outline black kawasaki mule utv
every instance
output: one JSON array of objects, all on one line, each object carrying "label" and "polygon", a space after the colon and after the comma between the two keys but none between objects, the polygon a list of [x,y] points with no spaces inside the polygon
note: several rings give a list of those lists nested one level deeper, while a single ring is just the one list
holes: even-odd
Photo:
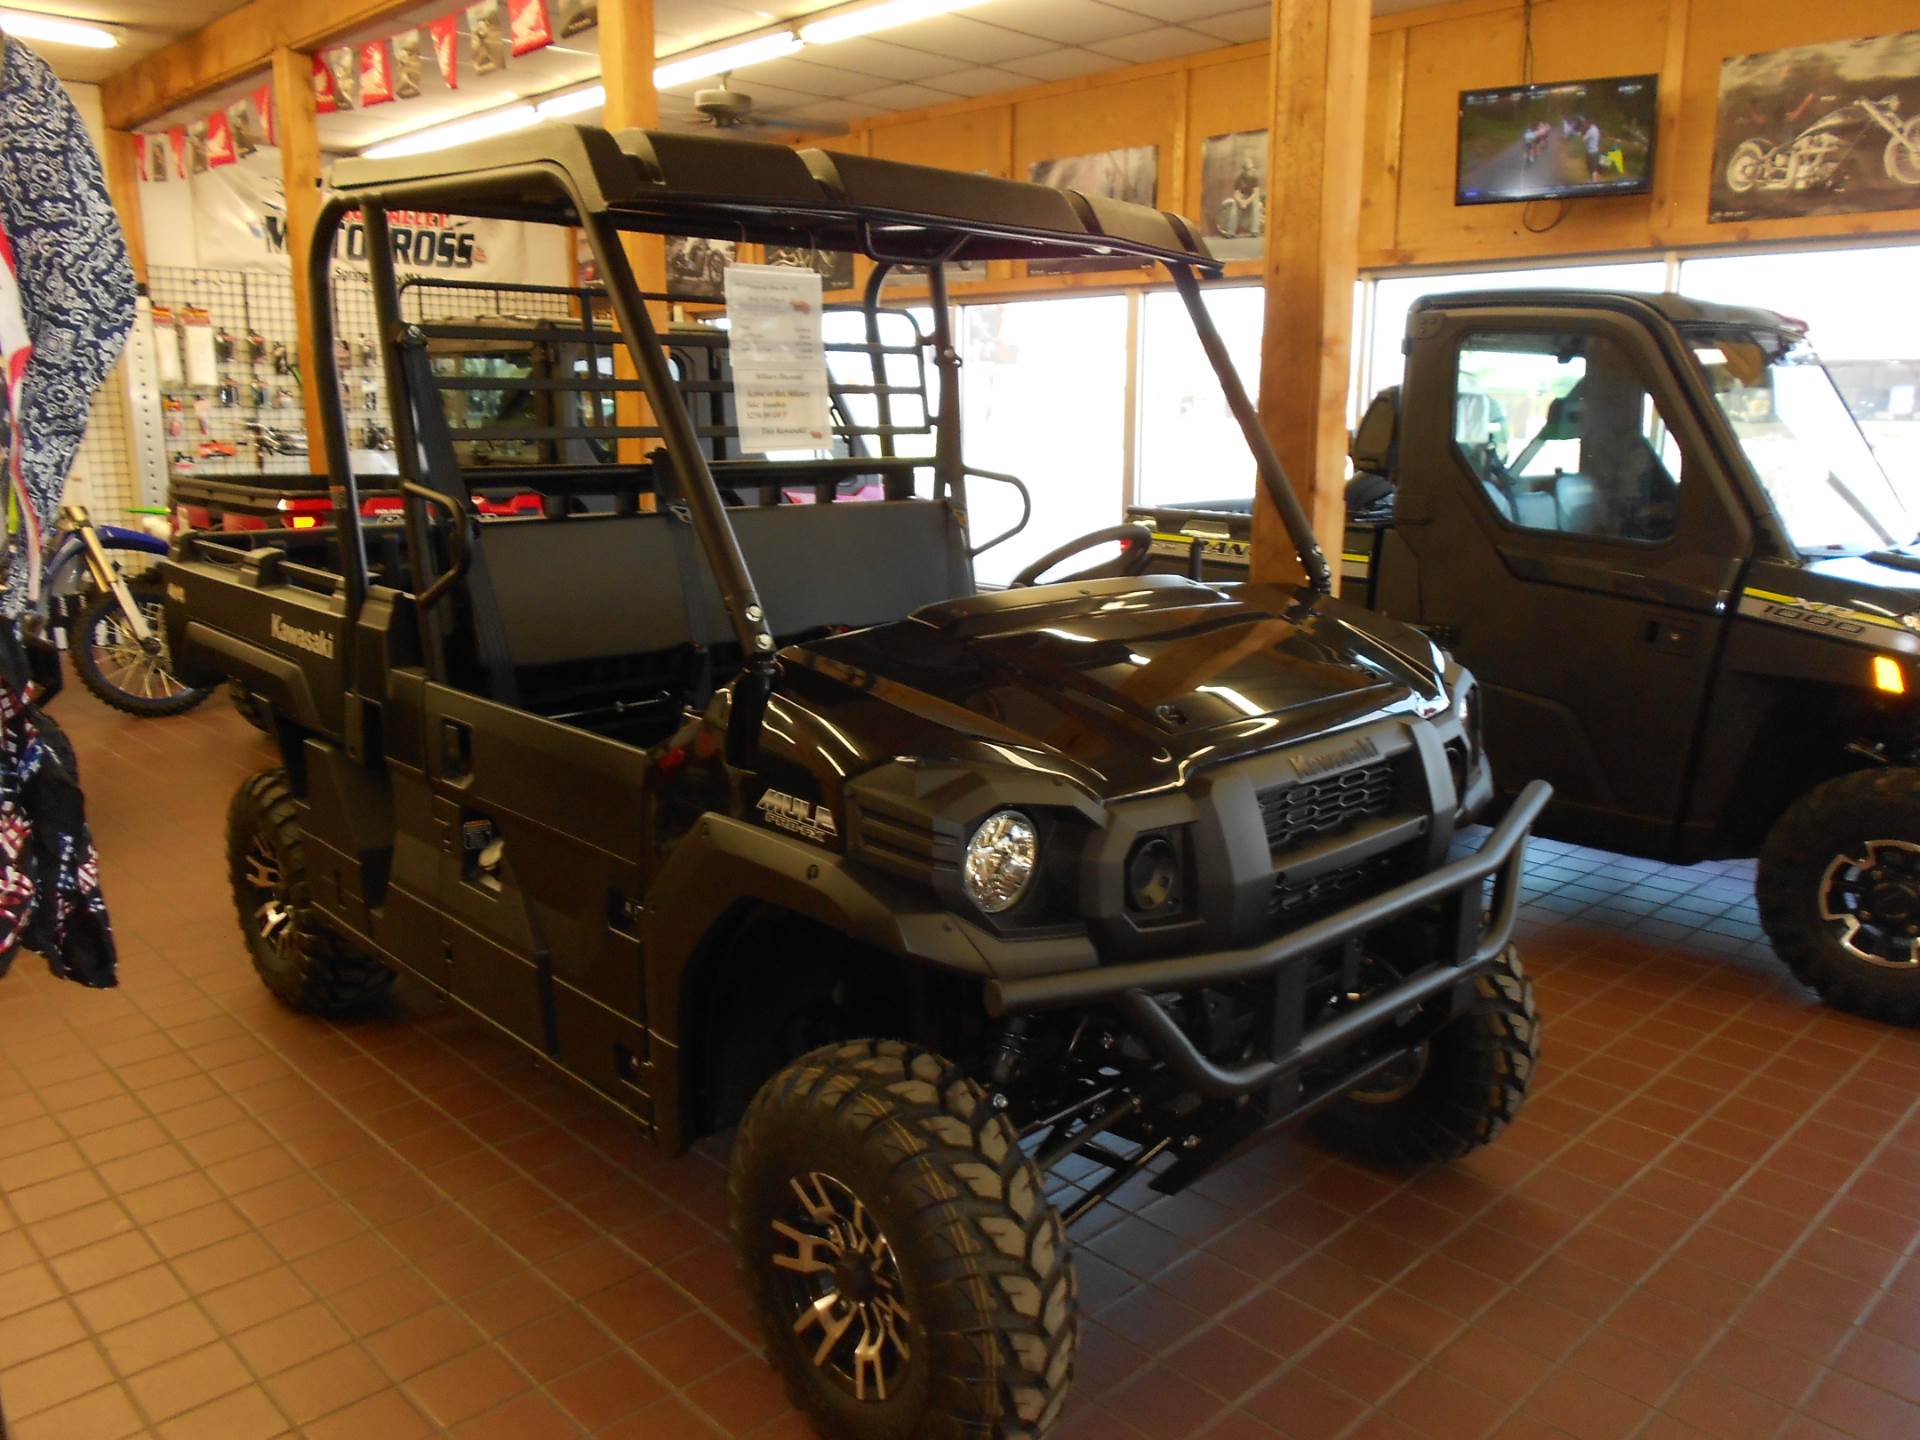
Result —
[{"label": "black kawasaki mule utv", "polygon": [[[1477,848],[1455,855],[1457,830],[1490,795],[1472,678],[1417,632],[1330,598],[1326,566],[1200,301],[1198,276],[1218,269],[1185,221],[1149,209],[1028,184],[711,137],[550,126],[462,151],[337,166],[312,249],[319,394],[336,395],[328,257],[345,214],[364,214],[407,511],[398,527],[363,520],[338,408],[324,425],[338,527],[188,539],[166,569],[172,653],[208,683],[233,674],[269,714],[285,760],[235,797],[229,849],[238,914],[261,977],[294,1007],[332,1013],[371,1003],[405,970],[629,1113],[670,1149],[733,1125],[731,1224],[772,1363],[824,1435],[1040,1437],[1060,1414],[1079,1329],[1066,1225],[1139,1173],[1173,1192],[1267,1124],[1314,1110],[1327,1137],[1380,1162],[1446,1160],[1494,1137],[1522,1104],[1539,1040],[1529,987],[1509,944],[1527,825],[1547,796],[1531,788]],[[969,482],[1008,483],[965,464],[942,261],[1099,254],[1167,267],[1297,542],[1306,585],[1221,587],[1147,574],[1144,530],[1104,531],[1034,564],[1010,590],[978,593],[966,513]],[[655,321],[621,247],[623,229],[854,251],[874,262],[864,305],[826,316],[834,453],[786,460],[741,455],[726,327]],[[387,213],[415,207],[580,226],[607,283],[547,336],[604,356],[568,378],[463,377],[429,358],[447,323],[406,319],[389,255]],[[633,459],[461,470],[457,445],[499,438],[452,394],[559,386],[547,418],[519,438],[610,442]],[[932,334],[878,299],[894,264],[927,266]],[[542,494],[543,515],[478,522],[476,496]],[[1043,585],[1043,569],[1119,539],[1120,557]],[[928,358],[945,399],[929,414]],[[638,379],[614,378],[617,345]]]}]

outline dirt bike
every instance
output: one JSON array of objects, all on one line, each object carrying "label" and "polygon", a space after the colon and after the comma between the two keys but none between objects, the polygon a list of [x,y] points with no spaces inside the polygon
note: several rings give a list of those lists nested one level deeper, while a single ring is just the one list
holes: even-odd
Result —
[{"label": "dirt bike", "polygon": [[164,596],[157,570],[126,578],[110,552],[130,552],[164,559],[170,548],[167,541],[143,530],[94,524],[84,507],[69,504],[62,510],[59,535],[48,565],[49,629],[64,624],[75,671],[85,688],[110,707],[144,719],[181,714],[202,702],[210,691],[186,685],[173,674],[161,620]]},{"label": "dirt bike", "polygon": [[1732,192],[1837,189],[1845,182],[1845,162],[1883,132],[1888,136],[1881,161],[1887,177],[1900,184],[1920,187],[1920,116],[1902,119],[1898,95],[1887,95],[1877,100],[1861,97],[1826,114],[1783,145],[1757,138],[1740,142],[1729,158],[1724,176]]}]

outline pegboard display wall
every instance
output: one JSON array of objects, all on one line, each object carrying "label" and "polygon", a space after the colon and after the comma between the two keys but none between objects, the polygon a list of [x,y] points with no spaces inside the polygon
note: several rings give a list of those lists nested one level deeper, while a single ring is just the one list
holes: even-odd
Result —
[{"label": "pegboard display wall", "polygon": [[[161,382],[169,468],[201,474],[311,473],[324,469],[324,460],[310,453],[297,369],[297,329],[291,277],[282,273],[155,266],[149,271],[149,289],[154,306],[173,315],[175,325],[189,307],[205,311],[215,341],[214,383],[193,385],[185,371]],[[333,290],[338,356],[351,442],[356,451],[390,451],[391,424],[384,373],[374,342],[375,320],[370,282],[364,271],[336,269]],[[486,316],[565,317],[570,313],[568,297],[527,291],[510,285],[454,289],[402,285],[402,317],[408,320],[436,320]]]},{"label": "pegboard display wall", "polygon": [[127,526],[135,521],[130,509],[137,501],[134,476],[133,441],[129,420],[124,359],[108,372],[90,406],[86,429],[69,474],[64,496],[67,502],[85,506],[97,522]]}]

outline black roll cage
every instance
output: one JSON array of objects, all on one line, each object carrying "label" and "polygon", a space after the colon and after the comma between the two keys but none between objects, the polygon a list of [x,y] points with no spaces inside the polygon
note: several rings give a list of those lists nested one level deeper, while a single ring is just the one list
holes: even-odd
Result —
[{"label": "black roll cage", "polygon": [[[1149,208],[1037,185],[761,143],[549,123],[497,140],[392,161],[342,161],[316,219],[307,261],[323,448],[336,490],[349,636],[366,600],[369,571],[337,357],[333,294],[334,246],[341,227],[354,211],[362,218],[414,580],[427,645],[435,632],[425,613],[464,569],[471,497],[430,489],[421,456],[444,424],[437,406],[417,416],[404,347],[421,341],[403,322],[387,215],[393,209],[437,209],[457,214],[579,226],[603,278],[610,307],[675,472],[677,492],[720,593],[743,660],[732,694],[726,748],[729,763],[750,769],[774,673],[776,641],[621,239],[622,232],[690,234],[816,245],[821,235],[875,262],[863,296],[870,339],[877,336],[879,295],[888,273],[901,264],[925,265],[933,314],[933,358],[942,383],[932,463],[936,495],[950,500],[966,526],[966,475],[1012,479],[966,466],[961,453],[959,371],[944,264],[961,256],[1130,255],[1166,266],[1313,590],[1331,592],[1324,555],[1202,299],[1198,271],[1217,276],[1220,266],[1184,219]],[[447,573],[433,575],[429,509],[445,508],[458,534]],[[892,458],[892,439],[881,433],[882,456]]]}]

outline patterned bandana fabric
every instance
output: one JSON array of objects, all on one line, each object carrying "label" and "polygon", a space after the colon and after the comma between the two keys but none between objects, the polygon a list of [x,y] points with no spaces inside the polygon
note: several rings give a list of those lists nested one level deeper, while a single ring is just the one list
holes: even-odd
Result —
[{"label": "patterned bandana fabric", "polygon": [[46,957],[54,976],[97,989],[116,986],[116,950],[100,883],[98,859],[86,824],[73,751],[56,725],[22,697],[28,676],[28,659],[13,630],[0,631],[0,975],[4,975],[22,946]]},{"label": "patterned bandana fabric", "polygon": [[50,537],[75,452],[84,433],[92,397],[121,351],[134,319],[135,288],[125,242],[109,198],[99,157],[62,85],[43,61],[16,40],[6,39],[0,76],[0,221],[9,237],[32,352],[20,386],[13,425],[17,439],[10,467],[20,532],[8,542],[13,562],[0,595],[0,612],[15,619],[38,594],[43,541]]},{"label": "patterned bandana fabric", "polygon": [[92,398],[125,343],[134,314],[134,282],[122,234],[106,190],[100,161],[68,96],[43,61],[9,37],[0,56],[0,307],[0,442],[10,503],[4,590],[0,590],[0,975],[23,946],[43,954],[57,977],[100,988],[116,985],[116,954],[71,749],[55,725],[25,699],[31,671],[19,630],[22,614],[38,602],[43,542],[51,534],[73,458],[84,432]]}]

